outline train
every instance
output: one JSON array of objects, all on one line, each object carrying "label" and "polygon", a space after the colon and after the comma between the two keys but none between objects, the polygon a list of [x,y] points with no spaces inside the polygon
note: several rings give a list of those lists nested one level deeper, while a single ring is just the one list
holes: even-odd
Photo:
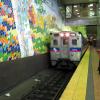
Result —
[{"label": "train", "polygon": [[50,51],[50,56],[51,66],[58,66],[56,67],[61,66],[66,66],[70,63],[69,62],[73,63],[71,62],[79,62],[81,58],[82,54],[83,44],[83,34],[82,36],[81,32],[65,31],[61,31],[63,32],[51,33]]}]

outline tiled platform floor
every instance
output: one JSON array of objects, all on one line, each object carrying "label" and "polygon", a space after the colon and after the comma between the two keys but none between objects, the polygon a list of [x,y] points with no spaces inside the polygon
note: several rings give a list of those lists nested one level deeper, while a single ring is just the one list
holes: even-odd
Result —
[{"label": "tiled platform floor", "polygon": [[92,48],[91,53],[92,51],[92,63],[93,73],[94,87],[94,92],[95,100],[100,100],[100,76],[98,71],[99,61],[99,57],[97,52],[96,49]]}]

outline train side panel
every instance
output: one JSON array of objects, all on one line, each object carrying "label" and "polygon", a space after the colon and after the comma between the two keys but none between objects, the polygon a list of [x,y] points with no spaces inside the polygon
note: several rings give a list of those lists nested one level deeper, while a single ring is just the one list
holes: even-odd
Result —
[{"label": "train side panel", "polygon": [[80,60],[82,53],[82,38],[81,34],[76,33],[75,36],[70,36],[69,47],[70,45],[69,50],[69,55],[70,53],[69,59],[72,61],[80,61]]},{"label": "train side panel", "polygon": [[51,61],[52,65],[56,65],[57,61],[61,56],[60,50],[61,52],[60,48],[61,50],[61,41],[60,43],[61,40],[59,36],[59,34],[55,33],[51,35],[51,39],[50,50]]}]

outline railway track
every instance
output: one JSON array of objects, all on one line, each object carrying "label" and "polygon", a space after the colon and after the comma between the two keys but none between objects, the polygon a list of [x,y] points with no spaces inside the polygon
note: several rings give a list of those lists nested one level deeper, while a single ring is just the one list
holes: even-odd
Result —
[{"label": "railway track", "polygon": [[[39,75],[37,75],[37,79],[38,78],[42,81],[40,82],[36,82],[38,83],[35,87],[33,86],[32,90],[27,94],[22,97],[21,100],[59,100],[59,98],[63,92],[63,91],[67,85],[70,79],[73,74],[74,70],[77,68],[74,66],[78,66],[79,62],[78,62],[74,64],[70,62],[70,66],[71,66],[75,67],[75,69],[73,70],[67,70],[64,68],[63,70],[62,68],[57,70],[57,69],[55,70],[49,69],[43,72],[43,75],[42,73]],[[84,50],[84,53],[82,55],[81,60],[83,56],[86,50]]]},{"label": "railway track", "polygon": [[[68,72],[61,70],[63,71],[59,70],[55,70],[53,74],[51,71],[51,75],[43,82],[36,87],[32,87],[32,90],[27,94],[20,99],[23,100],[58,100],[62,93],[65,87],[69,81],[73,73],[72,71],[70,72],[66,71]],[[49,73],[50,75],[50,72]]]}]

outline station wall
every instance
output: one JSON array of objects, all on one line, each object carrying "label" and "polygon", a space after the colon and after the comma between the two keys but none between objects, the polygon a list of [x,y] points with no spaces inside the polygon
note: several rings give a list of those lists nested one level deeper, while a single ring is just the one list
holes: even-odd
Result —
[{"label": "station wall", "polygon": [[51,0],[35,0],[31,2],[29,8],[28,12],[29,18],[29,22],[32,35],[33,46],[35,54],[39,54],[47,52],[47,48],[46,46],[50,40],[49,34],[50,32],[49,30],[54,28],[59,29],[61,29],[62,25],[62,21],[60,16],[62,16],[59,13],[59,11],[56,0],[55,1]]},{"label": "station wall", "polygon": [[[100,18],[98,16],[98,20],[97,31],[97,38],[96,36],[97,40],[97,44],[96,45],[99,50],[100,48]],[[98,12],[97,15],[100,16],[100,11],[98,10],[96,11]],[[100,0],[99,0],[98,9],[100,6]]]},{"label": "station wall", "polygon": [[78,32],[76,31],[83,33],[81,34],[85,37],[83,38],[87,38],[87,30],[85,25],[80,25],[76,26],[71,26],[72,30]]},{"label": "station wall", "polygon": [[[0,62],[4,61],[18,59],[16,58],[31,56],[39,54],[43,54],[47,52],[47,44],[49,43],[50,39],[49,37],[50,29],[54,28],[59,29],[61,29],[63,24],[63,22],[60,15],[58,6],[56,0],[0,0]],[[22,6],[19,5],[21,4]]]},{"label": "station wall", "polygon": [[71,25],[73,26],[64,26],[63,29],[65,31],[70,31],[81,32],[85,39],[86,37],[87,39],[87,30],[85,25],[73,25],[75,26]]},{"label": "station wall", "polygon": [[97,40],[97,45],[96,43],[97,49],[100,49],[100,25],[97,25],[97,38],[96,36]]},{"label": "station wall", "polygon": [[18,34],[16,30],[16,27],[13,13],[12,4],[10,0],[1,0],[0,5],[0,62],[13,59],[21,57],[20,56],[20,50],[19,43],[17,37]]}]

